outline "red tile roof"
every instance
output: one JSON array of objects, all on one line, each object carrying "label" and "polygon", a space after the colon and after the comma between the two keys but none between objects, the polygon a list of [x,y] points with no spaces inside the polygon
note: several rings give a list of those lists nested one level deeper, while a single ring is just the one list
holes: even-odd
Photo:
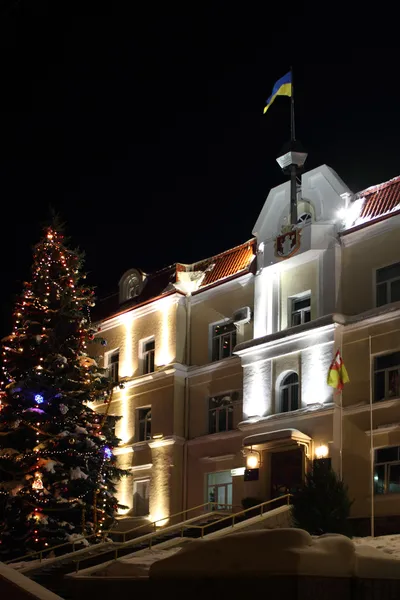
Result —
[{"label": "red tile roof", "polygon": [[177,273],[184,271],[205,271],[205,276],[197,293],[207,286],[215,285],[229,278],[248,272],[255,267],[256,242],[254,238],[241,245],[207,259],[189,265],[177,263],[146,276],[145,284],[143,290],[139,296],[120,304],[118,294],[114,294],[99,302],[95,311],[94,318],[98,320],[110,317],[121,312],[153,301],[176,290],[173,284],[178,281]]},{"label": "red tile roof", "polygon": [[256,251],[256,239],[251,239],[243,244],[215,256],[193,264],[188,270],[199,271],[205,271],[206,273],[201,285],[202,288],[238,274],[249,269],[254,259]]},{"label": "red tile roof", "polygon": [[363,220],[370,220],[391,212],[397,208],[400,208],[400,176],[399,176],[389,181],[367,189],[358,193],[356,198],[365,198],[365,200],[359,218]]}]

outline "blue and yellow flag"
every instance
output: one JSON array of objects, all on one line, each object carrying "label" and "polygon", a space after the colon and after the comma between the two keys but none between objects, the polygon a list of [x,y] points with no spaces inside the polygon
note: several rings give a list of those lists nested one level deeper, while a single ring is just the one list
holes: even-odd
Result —
[{"label": "blue and yellow flag", "polygon": [[271,96],[268,98],[267,103],[264,109],[264,115],[268,109],[274,101],[276,96],[279,95],[292,96],[292,74],[290,70],[289,72],[277,81],[274,86],[272,92]]}]

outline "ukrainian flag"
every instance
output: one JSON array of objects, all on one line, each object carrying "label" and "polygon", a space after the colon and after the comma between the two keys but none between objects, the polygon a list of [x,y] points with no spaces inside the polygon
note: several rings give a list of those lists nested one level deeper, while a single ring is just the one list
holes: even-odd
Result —
[{"label": "ukrainian flag", "polygon": [[277,95],[292,96],[292,72],[290,71],[277,81],[274,86],[272,92],[271,96],[268,98],[267,103],[264,109],[264,115],[268,109],[271,105],[275,99]]}]

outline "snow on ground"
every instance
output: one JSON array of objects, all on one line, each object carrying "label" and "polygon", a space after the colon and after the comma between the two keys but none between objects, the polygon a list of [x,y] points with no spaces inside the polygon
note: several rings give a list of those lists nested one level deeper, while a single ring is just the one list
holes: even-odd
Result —
[{"label": "snow on ground", "polygon": [[379,536],[374,538],[370,537],[358,538],[353,538],[353,542],[357,545],[363,545],[372,547],[392,556],[394,558],[400,559],[400,534],[393,535]]},{"label": "snow on ground", "polygon": [[150,568],[152,564],[158,561],[163,560],[172,556],[182,549],[182,545],[181,545],[170,548],[162,549],[153,548],[142,552],[140,556],[130,555],[113,562],[109,564],[102,569],[95,570],[92,576],[101,577],[140,577],[144,576],[147,577]]}]

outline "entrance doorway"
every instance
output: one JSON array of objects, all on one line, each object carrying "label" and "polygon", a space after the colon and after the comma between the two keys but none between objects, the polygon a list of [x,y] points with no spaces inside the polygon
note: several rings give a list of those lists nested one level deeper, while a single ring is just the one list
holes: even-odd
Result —
[{"label": "entrance doorway", "polygon": [[207,502],[213,502],[218,503],[213,506],[213,510],[223,510],[232,505],[232,476],[230,470],[229,471],[225,471],[207,474]]},{"label": "entrance doorway", "polygon": [[275,498],[290,493],[294,493],[303,482],[303,470],[304,456],[302,448],[297,449],[271,453],[271,498]]}]

